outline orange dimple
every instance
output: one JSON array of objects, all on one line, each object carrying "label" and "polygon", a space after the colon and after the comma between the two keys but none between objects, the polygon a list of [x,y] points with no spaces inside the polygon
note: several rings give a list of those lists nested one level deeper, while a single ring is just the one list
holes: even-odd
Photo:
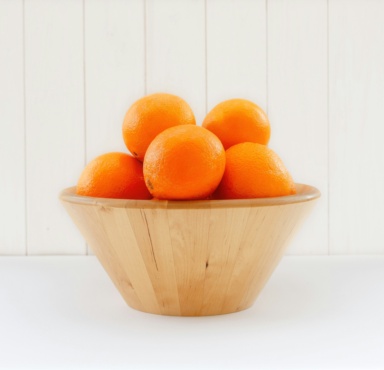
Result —
[{"label": "orange dimple", "polygon": [[261,108],[253,102],[243,99],[232,99],[220,103],[211,110],[204,119],[203,126],[215,134],[221,141],[225,149],[242,142],[252,142],[267,145],[270,137],[270,124],[267,116]]},{"label": "orange dimple", "polygon": [[295,185],[291,176],[276,153],[264,145],[246,142],[233,146],[226,151],[226,168],[221,182],[214,195],[214,199],[234,199],[249,198],[272,197],[296,194]]},{"label": "orange dimple", "polygon": [[124,153],[113,152],[107,153],[97,157],[88,164],[83,171],[78,181],[77,188],[77,194],[86,196],[111,198],[130,199],[150,199],[151,195],[145,185],[143,174],[143,164],[131,156]]},{"label": "orange dimple", "polygon": [[158,135],[149,146],[144,159],[144,175],[147,186],[153,196],[159,199],[203,199],[209,196],[216,189],[223,175],[225,166],[225,151],[219,139],[209,131],[201,127],[192,125],[184,125],[170,128]]},{"label": "orange dimple", "polygon": [[130,107],[125,116],[123,126],[123,135],[124,141],[129,151],[138,159],[143,161],[146,150],[153,139],[161,132],[170,127],[187,124],[195,125],[195,118],[192,109],[184,100],[177,96],[164,93],[156,93],[142,98],[137,101]]}]

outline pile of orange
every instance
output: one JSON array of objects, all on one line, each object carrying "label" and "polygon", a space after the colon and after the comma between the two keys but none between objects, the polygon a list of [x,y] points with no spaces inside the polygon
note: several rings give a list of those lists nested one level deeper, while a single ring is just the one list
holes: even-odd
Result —
[{"label": "pile of orange", "polygon": [[135,102],[128,110],[125,116],[122,129],[123,139],[130,154],[114,152],[101,155],[89,163],[83,171],[77,185],[77,194],[85,196],[130,199],[188,200],[201,199],[234,199],[283,196],[295,194],[295,186],[292,178],[278,155],[267,146],[270,136],[270,125],[267,115],[259,106],[250,101],[242,99],[234,99],[221,102],[208,113],[201,126],[197,126],[194,114],[189,105],[181,98],[170,94],[158,93],[146,96]]}]

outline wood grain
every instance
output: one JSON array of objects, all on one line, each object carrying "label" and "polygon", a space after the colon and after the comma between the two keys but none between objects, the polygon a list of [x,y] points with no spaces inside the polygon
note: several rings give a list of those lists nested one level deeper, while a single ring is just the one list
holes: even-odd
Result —
[{"label": "wood grain", "polygon": [[61,199],[67,211],[94,251],[127,303],[138,310],[157,314],[183,316],[195,316],[214,315],[241,311],[251,306],[283,255],[286,246],[320,194],[317,189],[304,185],[298,185],[298,195],[267,199],[183,202],[114,200],[115,206],[107,199],[83,197],[75,195],[73,187],[62,192]]},{"label": "wood grain", "polygon": [[327,56],[327,0],[308,1],[294,0],[288,2],[272,0],[268,2],[268,113],[271,124],[271,138],[269,146],[280,155],[295,181],[314,184],[320,188],[323,196],[321,200],[308,221],[307,227],[302,229],[288,251],[289,254],[328,254],[328,112],[327,99],[328,95]]},{"label": "wood grain", "polygon": [[56,199],[59,191],[66,184],[75,184],[84,164],[85,145],[84,132],[84,91],[83,68],[83,11],[82,2],[65,0],[61,1],[37,0],[25,0],[25,40],[26,118],[27,198],[27,242],[28,254],[85,254],[85,244],[76,230],[72,229],[65,214]]},{"label": "wood grain", "polygon": [[335,254],[375,254],[384,252],[384,231],[382,219],[382,210],[384,206],[384,199],[381,195],[384,187],[384,156],[382,140],[384,132],[384,1],[331,1],[329,5],[329,23],[330,139],[330,253]]},{"label": "wood grain", "polygon": [[22,255],[26,253],[25,196],[25,153],[24,106],[23,35],[23,8],[21,0],[14,1],[0,1],[0,49],[1,53],[0,62],[0,122],[1,127],[0,142],[0,156],[1,182],[0,189],[3,203],[0,215],[0,254],[15,255]]}]

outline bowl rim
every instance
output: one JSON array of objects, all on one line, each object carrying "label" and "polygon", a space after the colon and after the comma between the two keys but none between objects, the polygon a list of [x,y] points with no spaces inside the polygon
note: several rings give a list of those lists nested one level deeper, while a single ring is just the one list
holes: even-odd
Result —
[{"label": "bowl rim", "polygon": [[82,196],[76,194],[76,186],[69,187],[61,191],[59,197],[62,202],[67,202],[82,205],[107,207],[116,208],[149,208],[156,209],[160,208],[173,209],[199,209],[222,208],[253,207],[274,206],[291,204],[311,201],[319,198],[322,195],[318,189],[310,185],[295,183],[296,187],[297,193],[293,195],[265,198],[240,199],[220,200],[147,200],[122,199],[106,198]]}]

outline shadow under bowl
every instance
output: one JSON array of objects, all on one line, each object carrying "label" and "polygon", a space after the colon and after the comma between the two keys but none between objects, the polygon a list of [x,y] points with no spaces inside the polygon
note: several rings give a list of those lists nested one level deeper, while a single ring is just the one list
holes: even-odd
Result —
[{"label": "shadow under bowl", "polygon": [[270,198],[227,200],[174,201],[128,200],[86,197],[77,195],[75,186],[64,190],[59,195],[63,205],[129,306],[140,311],[156,314],[182,316],[200,316],[224,314],[244,310],[252,305],[282,257],[286,246],[321,194],[317,189],[308,185],[296,184],[297,194],[288,196]]}]

